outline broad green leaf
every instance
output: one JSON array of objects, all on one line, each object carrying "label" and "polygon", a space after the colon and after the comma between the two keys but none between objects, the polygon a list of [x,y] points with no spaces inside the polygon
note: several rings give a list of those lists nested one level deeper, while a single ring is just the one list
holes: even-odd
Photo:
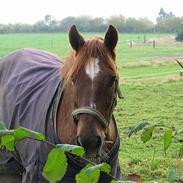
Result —
[{"label": "broad green leaf", "polygon": [[150,123],[147,122],[141,122],[134,125],[134,126],[129,129],[128,134],[127,132],[128,137],[131,137],[131,135],[142,129],[147,125]]},{"label": "broad green leaf", "polygon": [[11,134],[9,135],[5,135],[1,137],[1,146],[4,147],[9,151],[14,151],[15,140],[15,136]]},{"label": "broad green leaf", "polygon": [[66,172],[67,166],[67,159],[65,154],[62,149],[57,148],[55,148],[51,150],[48,156],[48,158],[45,165],[42,173],[45,178],[51,183],[55,183],[60,180],[62,179]]},{"label": "broad green leaf", "polygon": [[42,134],[38,132],[36,132],[32,130],[22,127],[16,129],[19,129],[18,132],[19,130],[25,134],[23,135],[25,135],[29,133],[31,135],[28,135],[38,140],[43,141],[45,138],[46,137]]},{"label": "broad green leaf", "polygon": [[169,170],[168,181],[170,183],[175,183],[176,181],[176,170],[175,169],[171,169]]},{"label": "broad green leaf", "polygon": [[94,166],[90,164],[89,164],[81,170],[76,176],[76,183],[97,183],[99,179],[100,173],[101,172],[97,169],[91,173],[90,174],[85,172],[89,171],[87,170],[89,169]]},{"label": "broad green leaf", "polygon": [[100,171],[107,173],[109,173],[111,171],[111,167],[107,163],[103,163],[98,165],[92,166],[94,165],[89,164],[79,172],[80,173],[76,175],[76,179],[77,183],[97,183],[99,179],[100,175]]},{"label": "broad green leaf", "polygon": [[63,144],[57,144],[56,147],[64,151],[65,152],[69,152],[75,155],[83,157],[81,156],[83,156],[85,152],[83,147],[75,145]]},{"label": "broad green leaf", "polygon": [[99,164],[91,167],[86,170],[86,173],[89,174],[96,170],[99,170],[103,172],[108,173],[112,170],[111,169],[110,165],[106,163],[101,163],[103,164]]},{"label": "broad green leaf", "polygon": [[0,122],[0,130],[7,130],[7,129],[4,124],[5,123]]},{"label": "broad green leaf", "polygon": [[42,141],[45,140],[45,136],[43,134],[36,132],[34,132],[35,139]]},{"label": "broad green leaf", "polygon": [[23,129],[25,129],[29,132],[30,132],[31,135],[36,139],[41,141],[45,140],[45,136],[41,133],[35,131],[25,128]]},{"label": "broad green leaf", "polygon": [[30,132],[28,131],[24,128],[20,127],[20,128],[15,129],[14,133],[16,141],[19,141],[25,139],[25,138],[30,136]]},{"label": "broad green leaf", "polygon": [[172,130],[167,130],[166,132],[165,130],[164,139],[164,152],[166,153],[167,148],[168,149],[172,142]]},{"label": "broad green leaf", "polygon": [[141,135],[141,139],[143,142],[144,143],[145,143],[151,139],[152,138],[152,134],[154,129],[154,126],[144,131]]},{"label": "broad green leaf", "polygon": [[179,150],[179,157],[182,158],[183,156],[183,144],[181,144],[181,146]]}]

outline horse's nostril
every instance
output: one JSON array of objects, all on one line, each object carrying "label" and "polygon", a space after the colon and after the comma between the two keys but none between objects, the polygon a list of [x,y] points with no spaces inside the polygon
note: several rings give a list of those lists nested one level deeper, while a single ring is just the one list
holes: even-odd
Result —
[{"label": "horse's nostril", "polygon": [[101,142],[101,137],[100,136],[96,136],[96,146],[98,149],[101,145],[102,141]]},{"label": "horse's nostril", "polygon": [[77,145],[82,146],[86,149],[94,149],[92,150],[96,149],[99,149],[101,147],[102,141],[100,136],[87,136],[81,137],[83,136],[77,136],[76,139]]}]

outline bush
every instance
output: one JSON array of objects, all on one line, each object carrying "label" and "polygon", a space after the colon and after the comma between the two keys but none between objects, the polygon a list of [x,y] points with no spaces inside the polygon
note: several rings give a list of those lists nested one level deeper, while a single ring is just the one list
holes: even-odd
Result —
[{"label": "bush", "polygon": [[176,41],[183,41],[183,30],[182,32],[178,33],[176,37]]}]

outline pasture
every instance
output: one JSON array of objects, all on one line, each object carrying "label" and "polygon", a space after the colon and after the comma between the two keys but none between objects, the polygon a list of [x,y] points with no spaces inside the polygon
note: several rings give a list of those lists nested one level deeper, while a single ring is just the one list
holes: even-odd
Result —
[{"label": "pasture", "polygon": [[[124,101],[119,99],[115,114],[121,138],[120,161],[124,174],[134,173],[139,175],[143,178],[144,182],[167,182],[168,173],[169,169],[174,168],[177,170],[177,176],[179,180],[183,181],[183,161],[178,158],[178,152],[180,144],[176,140],[168,150],[166,156],[163,151],[163,147],[162,130],[157,130],[153,137],[153,139],[145,144],[141,142],[139,134],[135,134],[130,138],[127,137],[127,131],[132,125],[140,121],[147,121],[151,123],[163,122],[164,124],[175,127],[177,129],[183,128],[183,101],[183,78],[179,76],[180,66],[176,63],[175,59],[183,60],[183,44],[174,42],[157,41],[155,49],[153,48],[152,43],[147,41],[149,40],[161,38],[173,38],[175,35],[163,34],[152,34],[146,35],[147,43],[143,44],[144,38],[144,34],[120,34],[117,49],[117,62],[119,66],[120,80],[120,86],[125,97]],[[62,33],[60,34],[10,34],[0,35],[0,58],[12,51],[17,49],[26,47],[37,48],[57,54],[60,58],[64,58],[68,54],[69,48],[67,34]],[[103,36],[100,34],[95,34],[85,34],[86,37],[91,37],[95,35]],[[129,41],[133,41],[134,47],[130,48]]]}]

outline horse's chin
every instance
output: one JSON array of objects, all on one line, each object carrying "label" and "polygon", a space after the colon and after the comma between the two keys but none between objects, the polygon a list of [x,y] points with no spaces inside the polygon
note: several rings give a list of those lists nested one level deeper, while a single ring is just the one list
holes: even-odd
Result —
[{"label": "horse's chin", "polygon": [[99,156],[85,156],[85,160],[86,159],[89,161],[97,164],[101,163],[101,157]]},{"label": "horse's chin", "polygon": [[85,153],[84,157],[85,159],[94,163],[98,163],[96,164],[100,163],[101,156],[101,152],[99,151],[93,151],[85,149]]},{"label": "horse's chin", "polygon": [[104,162],[107,157],[108,159],[108,155],[109,149],[103,146],[99,151],[95,152],[88,152],[87,150],[84,156],[85,160],[86,158],[87,160],[97,164]]},{"label": "horse's chin", "polygon": [[87,154],[87,152],[84,156],[85,160],[86,158],[87,160],[97,164],[102,163],[104,161],[106,161],[104,160],[108,157],[107,152],[103,151],[102,149],[101,152],[93,154]]}]

